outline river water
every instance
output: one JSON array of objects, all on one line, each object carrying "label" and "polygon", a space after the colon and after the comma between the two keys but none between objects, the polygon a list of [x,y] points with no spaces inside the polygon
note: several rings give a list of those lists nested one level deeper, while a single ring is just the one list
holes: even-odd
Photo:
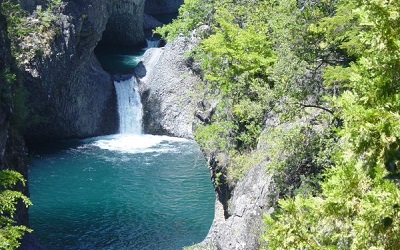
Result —
[{"label": "river water", "polygon": [[214,195],[205,161],[196,144],[188,140],[160,136],[142,135],[114,135],[83,140],[67,141],[42,146],[37,148],[32,160],[29,174],[31,198],[34,205],[30,207],[30,223],[39,242],[48,249],[177,249],[201,241],[206,235],[213,219]]},{"label": "river water", "polygon": [[[157,250],[180,249],[184,246],[199,242],[206,236],[214,215],[214,194],[206,162],[198,147],[193,141],[170,137],[141,134],[141,108],[140,97],[137,92],[135,78],[114,83],[117,89],[118,107],[120,118],[120,134],[79,140],[62,141],[44,145],[37,145],[31,149],[31,156],[29,176],[29,184],[31,199],[33,203],[29,210],[31,227],[40,244],[49,249],[144,249]],[[132,54],[121,57],[131,62]],[[119,55],[115,60],[122,59]]]}]

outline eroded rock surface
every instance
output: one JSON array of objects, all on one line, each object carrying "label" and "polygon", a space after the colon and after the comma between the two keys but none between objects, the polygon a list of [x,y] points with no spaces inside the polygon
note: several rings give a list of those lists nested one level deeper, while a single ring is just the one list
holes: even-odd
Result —
[{"label": "eroded rock surface", "polygon": [[[15,81],[10,82],[7,78],[7,74],[3,70],[7,69],[11,71],[14,70],[11,57],[9,40],[6,32],[6,27],[5,18],[0,11],[0,92],[0,170],[14,170],[22,174],[25,179],[27,179],[28,172],[27,161],[28,159],[24,141],[22,137],[14,127],[13,129],[13,119],[15,119],[15,104],[13,99],[14,91],[13,84],[16,85]],[[28,209],[21,203],[16,205],[17,210],[14,216],[14,218],[18,224],[28,225]],[[18,182],[15,188],[17,190],[28,196],[29,192],[27,187]],[[2,206],[7,205],[2,202]]]}]

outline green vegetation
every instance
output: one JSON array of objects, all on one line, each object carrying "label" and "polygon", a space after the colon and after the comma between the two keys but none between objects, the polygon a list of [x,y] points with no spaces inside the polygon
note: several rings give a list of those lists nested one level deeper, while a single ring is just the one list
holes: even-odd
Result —
[{"label": "green vegetation", "polygon": [[[13,58],[9,58],[10,46],[8,38],[22,34],[10,34],[10,31],[16,31],[14,26],[18,23],[23,12],[17,4],[13,4],[9,1],[2,1],[0,4],[0,9],[1,35],[5,48],[1,48],[2,52],[0,64],[0,107],[6,118],[2,125],[3,140],[6,145],[2,145],[3,150],[12,151],[15,138],[14,132],[24,125],[27,117],[25,101],[24,90],[18,83],[18,78],[16,74],[16,70],[12,62]],[[29,206],[31,203],[28,197],[24,195],[21,191],[26,184],[23,175],[11,169],[15,169],[14,164],[20,164],[15,161],[14,156],[10,157],[7,152],[2,152],[2,156],[0,168],[0,249],[17,249],[20,245],[20,241],[23,235],[27,232],[33,231],[24,225],[20,225],[21,221],[18,221],[18,215],[22,206]],[[9,117],[11,113],[11,122],[8,124]],[[15,46],[16,41],[11,39]],[[3,29],[7,26],[7,30]]]},{"label": "green vegetation", "polygon": [[[327,31],[326,40],[331,38],[330,30],[337,24],[336,30],[340,30],[343,23],[336,21],[350,18],[354,27],[342,32],[344,38],[338,46],[354,56],[356,60],[348,65],[332,66],[325,71],[327,83],[331,84],[336,79],[346,90],[339,96],[331,97],[332,106],[338,109],[337,115],[342,119],[343,125],[337,130],[338,142],[338,150],[332,155],[335,165],[324,173],[326,179],[321,183],[322,193],[316,196],[296,197],[280,201],[281,212],[266,217],[267,232],[264,237],[269,247],[320,249],[329,247],[343,249],[398,249],[400,245],[399,203],[400,199],[398,186],[399,172],[398,166],[399,110],[398,87],[396,83],[399,79],[399,38],[400,6],[399,2],[355,1],[338,1],[335,15],[321,20],[321,26]],[[339,41],[328,41],[324,44],[333,44]],[[353,10],[350,14],[349,9]]]},{"label": "green vegetation", "polygon": [[[21,185],[25,187],[25,180],[21,174],[12,170],[0,170],[0,249],[15,249],[19,247],[20,243],[19,241],[26,232],[31,232],[31,230],[25,226],[17,224],[15,217],[17,211],[17,207],[22,205],[29,206],[31,202],[20,190]],[[25,110],[25,107],[21,107],[25,102],[17,99],[24,97],[18,92],[22,90],[15,89],[16,75],[11,72],[9,68],[5,68],[0,73],[0,89],[1,93],[0,100],[0,104],[3,110],[13,109],[13,113],[12,130],[24,125],[22,124],[18,124],[17,121],[22,122],[27,117],[21,117],[21,110]],[[8,166],[2,161],[0,166],[2,169],[10,167],[13,168],[13,166]],[[3,130],[6,129],[7,126],[3,126]],[[7,138],[8,142],[13,139]],[[12,93],[14,93],[12,98]]]},{"label": "green vegetation", "polygon": [[25,181],[22,175],[14,171],[8,170],[4,170],[0,172],[0,249],[15,249],[20,246],[19,240],[21,239],[25,232],[30,232],[32,231],[25,226],[19,225],[16,224],[14,217],[16,210],[17,203],[20,201],[26,206],[30,205],[31,203],[29,199],[19,191],[14,191],[13,187],[19,182],[25,185]]},{"label": "green vegetation", "polygon": [[36,122],[37,118],[35,117],[28,117],[28,110],[26,102],[27,98],[26,99],[27,94],[25,88],[20,84],[18,82],[16,74],[9,69],[11,68],[5,67],[0,73],[0,92],[1,90],[0,99],[0,105],[7,109],[12,106],[12,126],[21,132],[28,126],[26,125]]},{"label": "green vegetation", "polygon": [[[232,185],[249,166],[268,159],[267,170],[274,174],[282,197],[274,213],[265,217],[266,232],[261,240],[267,249],[400,249],[400,243],[400,141],[400,86],[400,1],[353,0],[283,1],[268,0],[264,1],[209,1],[205,4],[201,1],[191,0],[181,6],[179,19],[158,31],[170,39],[179,34],[186,34],[203,24],[209,25],[211,30],[192,53],[192,57],[201,63],[205,82],[211,89],[205,97],[220,101],[210,123],[199,126],[196,132],[196,139],[204,149],[210,152],[226,152],[230,157],[227,173]],[[196,14],[195,8],[203,10]]]},{"label": "green vegetation", "polygon": [[207,0],[203,1],[193,0],[185,0],[184,3],[179,10],[179,14],[177,19],[173,20],[172,25],[166,26],[161,27],[156,29],[156,32],[160,34],[166,38],[174,38],[180,34],[187,35],[201,23],[208,24],[212,22],[214,7],[213,7],[215,0]]},{"label": "green vegetation", "polygon": [[12,84],[14,83],[16,79],[16,75],[15,74],[11,72],[9,68],[5,68],[0,71],[0,83],[2,83],[0,86],[0,105],[5,106],[9,105],[11,102],[10,92],[11,90]]},{"label": "green vegetation", "polygon": [[22,9],[18,0],[4,0],[0,5],[0,11],[6,19],[8,36],[11,41],[13,55],[17,60],[18,63],[27,63],[32,58],[37,55],[46,55],[50,53],[50,44],[60,29],[57,25],[59,9],[62,4],[62,0],[47,0],[43,2],[43,5],[37,5],[36,10],[30,13]]},{"label": "green vegetation", "polygon": [[[197,25],[208,23],[211,27],[211,33],[203,39],[192,55],[196,61],[201,62],[204,78],[211,89],[208,98],[220,100],[210,123],[198,128],[195,137],[202,147],[211,152],[223,151],[229,153],[231,160],[229,169],[232,185],[250,165],[270,156],[265,152],[256,154],[260,156],[253,160],[261,134],[265,128],[265,123],[270,117],[277,116],[280,123],[289,122],[322,110],[319,120],[333,120],[332,113],[323,97],[326,91],[320,79],[321,68],[318,56],[320,49],[318,45],[304,49],[311,44],[317,44],[320,35],[309,32],[307,27],[315,22],[321,16],[326,16],[325,12],[319,12],[312,6],[305,5],[302,12],[295,1],[286,1],[282,4],[272,1],[255,1],[251,3],[247,1],[215,1],[212,7],[213,13],[212,17],[207,16],[207,20]],[[177,35],[176,29],[185,34],[190,33],[184,23],[188,16],[184,16],[168,26],[162,27],[162,32],[171,38]],[[181,13],[189,13],[195,4],[192,0],[188,8],[185,3],[180,9]],[[190,15],[191,23],[202,16]],[[295,162],[309,162],[313,159],[299,159]],[[310,146],[309,150],[318,149],[318,145]],[[328,53],[320,53],[328,58]],[[292,144],[288,148],[297,146]],[[286,144],[281,148],[287,148]]]}]

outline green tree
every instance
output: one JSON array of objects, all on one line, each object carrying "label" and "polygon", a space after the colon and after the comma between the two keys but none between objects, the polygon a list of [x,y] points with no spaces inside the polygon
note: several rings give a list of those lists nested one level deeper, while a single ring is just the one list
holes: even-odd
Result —
[{"label": "green tree", "polygon": [[215,0],[207,0],[203,1],[195,0],[185,0],[181,7],[179,9],[179,14],[177,18],[173,20],[171,24],[157,28],[154,32],[161,34],[164,38],[168,39],[172,39],[176,37],[180,34],[187,35],[193,30],[202,24],[211,24],[213,20],[214,10],[214,6]]},{"label": "green tree", "polygon": [[[211,25],[211,32],[201,42],[194,57],[201,62],[204,78],[211,88],[209,92],[220,100],[210,123],[200,126],[196,133],[196,138],[203,147],[208,147],[215,151],[229,151],[233,163],[247,161],[246,154],[258,158],[271,157],[270,168],[285,179],[285,175],[298,174],[290,172],[309,166],[303,173],[308,175],[305,179],[313,179],[309,174],[322,177],[317,191],[301,192],[296,196],[280,200],[276,213],[266,216],[266,234],[262,237],[269,249],[400,249],[400,198],[399,194],[400,162],[399,82],[400,70],[400,1],[359,0],[277,1],[221,1],[207,2],[208,12],[200,12],[197,16],[193,10],[202,8],[202,2],[193,0],[182,10],[193,14],[179,17],[171,33],[175,35],[181,32],[186,34],[200,23]],[[254,152],[268,114],[272,109],[280,122],[293,123],[310,114],[309,109],[318,109],[313,124],[330,118],[332,130],[317,133],[308,126],[279,130],[279,126],[266,137],[276,142],[269,150]],[[287,195],[297,193],[292,191],[295,187],[288,187]],[[184,19],[194,21],[188,26],[184,26]],[[319,175],[320,169],[325,169],[323,174]]]},{"label": "green tree", "polygon": [[212,34],[203,40],[196,55],[199,60],[201,60],[205,78],[224,100],[224,112],[228,113],[224,118],[229,118],[235,125],[235,135],[237,149],[247,149],[256,147],[257,138],[262,130],[264,115],[268,107],[267,101],[270,84],[268,77],[269,71],[275,60],[275,56],[271,48],[267,32],[264,12],[266,5],[262,2],[247,3],[239,1],[235,3],[227,1],[222,1],[214,6],[215,11],[214,18],[215,23],[212,27]]},{"label": "green tree", "polygon": [[[326,84],[339,83],[342,89],[340,96],[334,96],[330,98],[333,106],[338,110],[337,114],[344,123],[337,131],[338,141],[338,148],[332,155],[336,165],[325,172],[325,180],[321,183],[322,193],[317,196],[298,196],[280,201],[280,210],[272,215],[266,216],[266,232],[263,237],[269,249],[342,249],[400,249],[400,194],[397,183],[399,177],[398,152],[400,126],[399,119],[399,83],[400,3],[396,1],[374,1],[342,0],[337,3],[335,15],[322,20],[321,25],[326,33],[326,45],[344,49],[355,58],[354,62],[331,67],[325,71]],[[357,26],[344,28],[340,20],[347,20],[345,23]],[[333,41],[332,30],[338,31],[338,36]]]},{"label": "green tree", "polygon": [[22,175],[15,171],[8,170],[0,171],[0,249],[15,249],[20,246],[19,240],[21,239],[25,232],[30,232],[32,231],[25,226],[21,225],[17,225],[14,216],[16,212],[16,207],[18,202],[22,202],[25,206],[29,206],[31,203],[29,199],[19,191],[12,190],[13,188],[18,182],[25,186],[25,181]]},{"label": "green tree", "polygon": [[40,55],[49,55],[51,49],[50,44],[60,32],[60,24],[59,22],[60,6],[64,3],[60,0],[44,0],[42,5],[37,5],[35,10],[31,13],[28,12],[21,7],[20,1],[14,0],[5,0],[0,3],[0,12],[5,17],[7,24],[7,30],[8,36],[11,42],[12,53],[18,64],[25,64],[34,57]]}]

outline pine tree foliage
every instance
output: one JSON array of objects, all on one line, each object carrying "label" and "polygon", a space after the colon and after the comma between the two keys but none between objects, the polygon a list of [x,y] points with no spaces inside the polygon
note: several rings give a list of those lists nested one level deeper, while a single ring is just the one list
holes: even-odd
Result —
[{"label": "pine tree foliage", "polygon": [[[322,20],[322,26],[329,24],[327,38],[331,37],[330,30],[337,24],[342,37],[339,47],[356,56],[356,61],[344,66],[331,67],[326,72],[329,85],[335,79],[343,85],[344,91],[340,96],[332,98],[332,103],[338,110],[338,114],[343,121],[343,126],[338,130],[339,142],[339,149],[334,156],[335,166],[325,172],[325,180],[322,184],[322,194],[316,197],[296,197],[280,201],[281,212],[266,217],[266,233],[263,238],[270,249],[278,249],[283,245],[287,249],[400,249],[400,212],[399,208],[400,194],[397,184],[399,171],[398,167],[399,109],[398,97],[400,28],[399,23],[400,3],[396,1],[340,1],[335,16]],[[358,25],[346,31],[342,29],[342,23],[335,22],[350,14],[353,25]],[[330,44],[339,43],[337,39]]]},{"label": "pine tree foliage", "polygon": [[24,195],[19,191],[14,191],[13,188],[17,183],[21,183],[25,186],[25,181],[22,175],[15,171],[8,170],[0,171],[0,249],[17,249],[20,245],[19,241],[26,232],[30,232],[32,231],[25,226],[21,225],[17,225],[14,218],[16,211],[16,207],[18,202],[22,202],[25,206],[29,206],[31,203],[28,197]]},{"label": "pine tree foliage", "polygon": [[[214,17],[215,23],[212,27],[213,34],[203,40],[200,46],[199,60],[201,60],[206,79],[221,95],[226,100],[225,111],[229,112],[228,117],[233,120],[238,148],[254,148],[256,144],[256,139],[261,132],[264,115],[268,107],[268,92],[270,85],[268,78],[269,72],[276,58],[272,50],[269,38],[266,29],[266,21],[261,13],[264,9],[264,2],[244,3],[234,3],[227,1],[222,1],[215,5],[215,12]],[[255,15],[247,15],[251,10]]]}]

